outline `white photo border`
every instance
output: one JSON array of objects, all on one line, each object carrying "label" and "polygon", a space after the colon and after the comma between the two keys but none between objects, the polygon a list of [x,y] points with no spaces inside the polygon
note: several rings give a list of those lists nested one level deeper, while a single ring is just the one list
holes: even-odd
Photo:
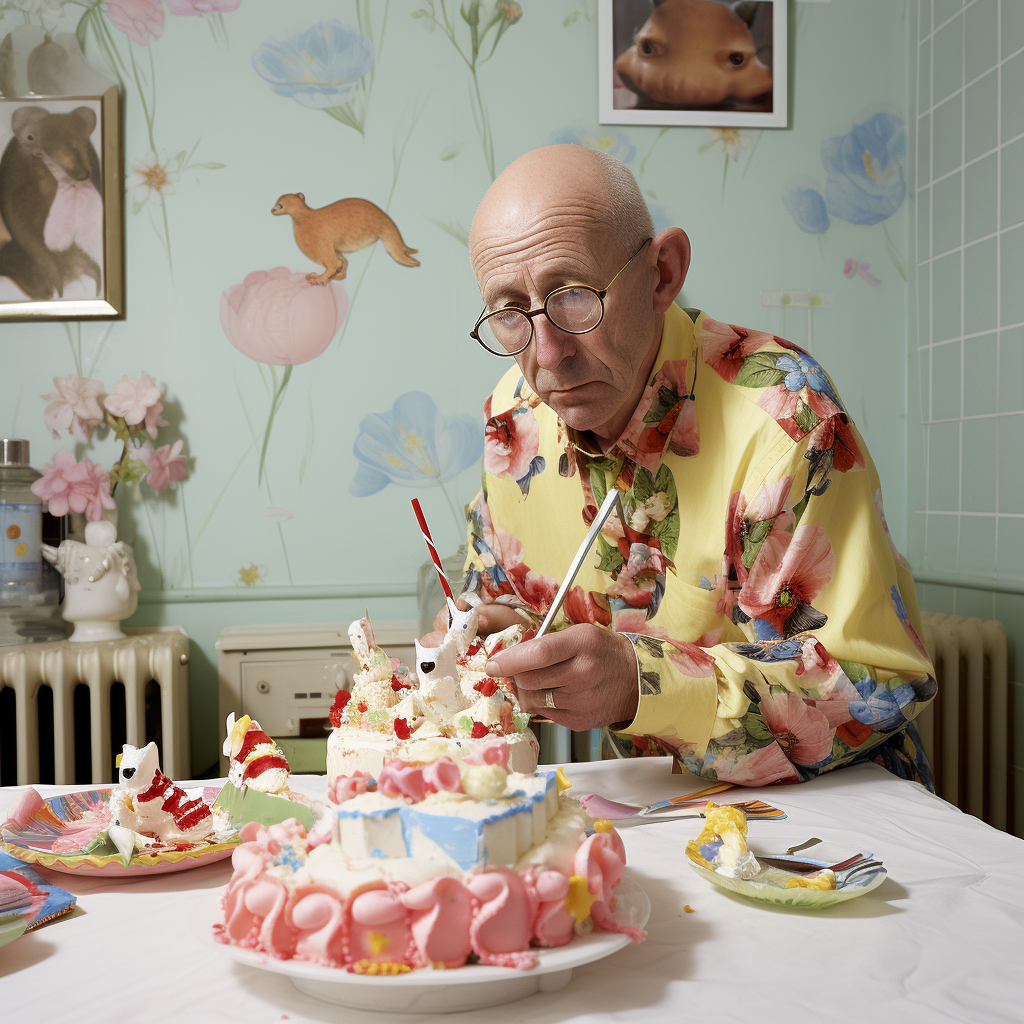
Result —
[{"label": "white photo border", "polygon": [[788,128],[788,0],[762,0],[773,4],[773,64],[772,69],[773,91],[773,108],[771,112],[670,109],[616,109],[613,105],[614,51],[613,28],[614,0],[599,0],[598,19],[598,74],[599,124],[774,128]]}]

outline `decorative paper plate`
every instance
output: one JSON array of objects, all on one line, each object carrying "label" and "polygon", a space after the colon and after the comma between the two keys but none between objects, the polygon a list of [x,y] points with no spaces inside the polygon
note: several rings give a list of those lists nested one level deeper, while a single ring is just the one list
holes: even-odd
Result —
[{"label": "decorative paper plate", "polygon": [[[210,843],[187,850],[172,850],[149,853],[136,853],[127,867],[119,854],[54,852],[54,847],[81,836],[83,848],[104,826],[104,818],[112,789],[106,788],[79,791],[45,799],[43,805],[21,830],[4,830],[0,836],[0,848],[23,862],[32,863],[57,871],[87,874],[102,874],[106,877],[133,876],[144,874],[160,874],[186,870],[229,857],[241,840],[236,836],[225,842]],[[203,800],[211,805],[220,789],[207,787],[203,791]]]},{"label": "decorative paper plate", "polygon": [[[218,918],[217,905],[206,902],[198,904],[192,920],[193,929],[205,942],[247,966],[284,975],[302,992],[322,1000],[351,1008],[401,1012],[456,1012],[512,1002],[537,992],[556,992],[568,984],[573,968],[604,958],[632,942],[626,935],[596,931],[557,949],[536,949],[538,965],[527,971],[498,967],[472,965],[453,970],[422,969],[395,976],[357,975],[341,969],[324,967],[297,960],[279,960],[236,946],[217,943],[212,936],[212,925]],[[643,928],[650,914],[650,903],[644,891],[627,876],[616,889],[616,919]]]},{"label": "decorative paper plate", "polygon": [[[887,872],[881,864],[854,874],[849,881],[833,890],[813,890],[800,887],[785,889],[785,880],[792,875],[777,868],[765,867],[755,879],[745,880],[726,876],[690,861],[690,868],[713,884],[753,900],[783,906],[816,909],[827,907],[857,897],[873,890],[885,879]],[[797,854],[801,859],[825,867],[853,856],[856,851],[829,843],[820,843]],[[748,845],[756,858],[783,855],[789,847],[799,844],[806,837],[776,838],[761,841],[748,837]],[[865,858],[875,859],[872,854],[864,853]]]}]

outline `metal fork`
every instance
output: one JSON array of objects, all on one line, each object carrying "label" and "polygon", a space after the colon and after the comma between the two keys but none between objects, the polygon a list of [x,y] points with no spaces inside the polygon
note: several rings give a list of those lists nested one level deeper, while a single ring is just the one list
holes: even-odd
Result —
[{"label": "metal fork", "polygon": [[[749,820],[776,819],[783,819],[787,817],[786,813],[780,809],[759,800],[751,800],[730,804],[723,804],[715,806],[732,806],[741,809]],[[633,821],[637,823],[647,823],[670,820],[674,821],[692,818],[704,818],[707,814],[706,806],[700,807],[687,808],[681,813],[665,813],[654,815],[637,815],[630,819],[618,819],[622,821]]]}]

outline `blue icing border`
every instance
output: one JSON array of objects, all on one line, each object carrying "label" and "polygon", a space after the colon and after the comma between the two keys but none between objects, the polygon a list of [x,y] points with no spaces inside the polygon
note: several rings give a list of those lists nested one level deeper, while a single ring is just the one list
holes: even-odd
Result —
[{"label": "blue icing border", "polygon": [[[556,772],[538,772],[538,776],[545,777],[545,788],[527,798],[525,790],[517,790],[509,796],[526,801],[515,806],[505,807],[495,813],[474,821],[454,815],[445,815],[418,809],[417,805],[398,806],[367,812],[338,809],[336,813],[339,818],[358,819],[383,819],[395,814],[399,815],[406,857],[412,855],[416,833],[434,843],[464,870],[470,870],[480,864],[486,864],[483,835],[484,827],[521,813],[532,813],[537,803],[545,801],[550,790],[558,785]],[[379,858],[384,856],[383,851],[376,849],[369,856]],[[486,801],[496,805],[499,801]]]}]

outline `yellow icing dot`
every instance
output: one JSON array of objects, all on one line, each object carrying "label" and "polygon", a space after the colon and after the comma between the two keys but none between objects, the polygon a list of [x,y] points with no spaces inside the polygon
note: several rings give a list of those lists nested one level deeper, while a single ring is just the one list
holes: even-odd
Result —
[{"label": "yellow icing dot", "polygon": [[391,962],[379,962],[362,959],[351,966],[352,973],[375,976],[382,975],[397,975],[411,971],[411,967],[407,964]]},{"label": "yellow icing dot", "polygon": [[379,955],[389,945],[390,941],[387,935],[382,933],[370,932],[368,938],[371,950],[374,955]]},{"label": "yellow icing dot", "polygon": [[612,831],[614,827],[611,821],[607,819],[600,818],[594,820],[594,831],[598,833],[606,833]]},{"label": "yellow icing dot", "polygon": [[685,913],[693,913],[695,912],[693,908],[689,905],[684,905],[684,909],[683,907]]},{"label": "yellow icing dot", "polygon": [[559,794],[572,787],[572,784],[565,774],[564,770],[561,766],[556,769],[556,778]]},{"label": "yellow icing dot", "polygon": [[566,910],[580,923],[590,916],[590,909],[593,903],[599,898],[589,890],[587,878],[581,875],[573,875],[570,879],[569,891],[565,903]]}]

